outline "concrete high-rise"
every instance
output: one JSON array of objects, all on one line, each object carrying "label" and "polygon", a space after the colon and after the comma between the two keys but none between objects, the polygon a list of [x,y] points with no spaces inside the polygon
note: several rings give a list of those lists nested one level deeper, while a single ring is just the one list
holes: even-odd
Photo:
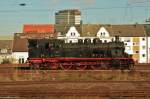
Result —
[{"label": "concrete high-rise", "polygon": [[76,9],[69,9],[67,10],[61,10],[55,13],[55,32],[56,32],[60,35],[64,35],[68,30],[71,26],[75,26],[77,29],[79,33],[81,30],[81,25],[82,23],[81,18],[81,14],[80,10]]},{"label": "concrete high-rise", "polygon": [[81,24],[81,12],[77,9],[70,9],[68,10],[60,10],[59,12],[55,13],[55,24],[59,24],[72,25],[76,25]]}]

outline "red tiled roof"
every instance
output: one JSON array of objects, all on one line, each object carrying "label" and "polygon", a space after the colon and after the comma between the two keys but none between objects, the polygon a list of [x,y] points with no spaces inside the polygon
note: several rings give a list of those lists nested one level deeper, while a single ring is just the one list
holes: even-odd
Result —
[{"label": "red tiled roof", "polygon": [[23,27],[23,33],[54,33],[54,25],[52,24],[25,24]]}]

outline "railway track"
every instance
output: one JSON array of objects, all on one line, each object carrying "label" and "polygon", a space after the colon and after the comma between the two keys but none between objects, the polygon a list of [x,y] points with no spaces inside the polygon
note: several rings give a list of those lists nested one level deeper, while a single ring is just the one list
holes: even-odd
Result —
[{"label": "railway track", "polygon": [[100,96],[104,97],[109,96],[114,96],[133,97],[150,97],[150,81],[96,81],[92,82],[86,81],[78,81],[74,82],[70,81],[37,81],[39,82],[31,81],[26,81],[22,82],[18,81],[20,82],[0,82],[0,96],[10,96],[14,97],[19,96],[17,97],[35,96],[33,97],[40,96]]},{"label": "railway track", "polygon": [[[26,64],[0,64],[0,69],[3,68],[19,68],[17,67],[21,68],[23,67],[26,68],[30,67]],[[135,70],[150,70],[150,64],[135,64]]]}]

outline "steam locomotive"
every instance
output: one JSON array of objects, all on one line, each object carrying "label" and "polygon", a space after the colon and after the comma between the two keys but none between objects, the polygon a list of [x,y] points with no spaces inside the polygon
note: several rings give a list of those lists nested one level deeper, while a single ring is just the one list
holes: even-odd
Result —
[{"label": "steam locomotive", "polygon": [[91,70],[111,69],[129,69],[133,68],[134,64],[134,62],[131,56],[126,53],[125,52],[125,47],[123,42],[119,41],[119,37],[117,36],[114,41],[108,42],[103,42],[98,38],[93,39],[92,43],[91,40],[87,38],[84,40],[80,39],[79,38],[77,43],[65,43],[65,41],[63,40],[51,38],[52,39],[29,39],[28,42],[28,48],[29,56],[28,60],[29,64],[30,67],[36,69],[50,69],[55,70],[59,69],[64,70],[71,70],[69,69],[78,70],[82,70],[89,69],[87,70],[93,69]]}]

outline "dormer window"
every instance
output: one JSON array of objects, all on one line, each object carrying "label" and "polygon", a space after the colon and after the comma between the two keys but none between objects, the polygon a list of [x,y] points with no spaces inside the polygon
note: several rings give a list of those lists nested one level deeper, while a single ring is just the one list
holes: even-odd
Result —
[{"label": "dormer window", "polygon": [[104,40],[104,43],[107,43],[107,40]]},{"label": "dormer window", "polygon": [[75,33],[74,31],[74,35],[75,37]]},{"label": "dormer window", "polygon": [[103,32],[103,35],[105,35],[105,32]]},{"label": "dormer window", "polygon": [[101,32],[101,36],[105,36],[105,32]]},{"label": "dormer window", "polygon": [[75,36],[75,32],[71,32],[71,36]]}]

